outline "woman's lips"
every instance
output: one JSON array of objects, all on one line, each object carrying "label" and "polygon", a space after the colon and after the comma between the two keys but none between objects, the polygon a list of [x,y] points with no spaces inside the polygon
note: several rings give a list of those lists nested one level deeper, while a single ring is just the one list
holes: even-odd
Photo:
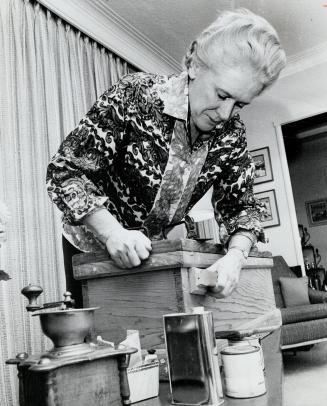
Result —
[{"label": "woman's lips", "polygon": [[216,119],[211,118],[208,114],[207,116],[211,122],[215,125],[218,125],[221,121],[222,120],[218,118]]}]

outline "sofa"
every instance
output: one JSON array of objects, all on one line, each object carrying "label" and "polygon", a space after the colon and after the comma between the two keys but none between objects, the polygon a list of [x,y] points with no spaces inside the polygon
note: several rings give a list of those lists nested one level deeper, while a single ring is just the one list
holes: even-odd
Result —
[{"label": "sofa", "polygon": [[[285,281],[290,286],[297,287],[300,279],[307,283],[306,278],[298,278],[291,270],[282,256],[274,256],[274,265],[272,269],[272,278],[276,305],[281,311],[282,320],[281,337],[281,346],[283,350],[299,347],[306,346],[327,340],[327,292],[315,290],[307,286],[308,298],[308,303],[296,305],[286,305],[290,300],[285,291]],[[293,282],[290,278],[295,278]]]}]

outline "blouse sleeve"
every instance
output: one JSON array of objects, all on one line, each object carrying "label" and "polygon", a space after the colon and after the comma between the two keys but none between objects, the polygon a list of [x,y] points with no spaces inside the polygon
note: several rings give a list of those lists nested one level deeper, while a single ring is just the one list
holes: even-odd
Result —
[{"label": "blouse sleeve", "polygon": [[63,213],[63,222],[70,224],[80,224],[82,218],[105,203],[108,198],[103,191],[103,182],[108,174],[109,168],[122,141],[125,127],[125,111],[124,96],[128,87],[128,79],[121,81],[99,97],[91,109],[80,122],[76,129],[72,131],[62,143],[58,151],[51,160],[47,170],[47,189],[50,198]]},{"label": "blouse sleeve", "polygon": [[261,220],[265,214],[265,208],[253,195],[254,164],[248,149],[245,134],[245,127],[238,115],[230,122],[230,127],[224,136],[223,141],[223,146],[224,153],[220,158],[220,162],[222,169],[221,177],[214,185],[213,189],[212,202],[219,229],[220,239],[222,243],[226,243],[234,232],[240,229],[248,230],[254,233],[259,241],[265,242],[264,232],[261,224]]}]

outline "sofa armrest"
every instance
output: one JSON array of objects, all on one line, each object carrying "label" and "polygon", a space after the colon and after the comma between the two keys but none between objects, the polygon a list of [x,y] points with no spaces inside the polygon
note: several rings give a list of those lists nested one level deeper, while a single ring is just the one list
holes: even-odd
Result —
[{"label": "sofa armrest", "polygon": [[311,288],[309,288],[308,291],[311,304],[323,303],[327,302],[327,292],[315,290]]}]

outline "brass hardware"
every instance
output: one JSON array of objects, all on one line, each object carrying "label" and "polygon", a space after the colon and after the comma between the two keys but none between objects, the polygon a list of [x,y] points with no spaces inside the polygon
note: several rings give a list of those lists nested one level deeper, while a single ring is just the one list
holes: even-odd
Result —
[{"label": "brass hardware", "polygon": [[86,337],[90,332],[93,327],[94,311],[100,307],[92,307],[94,308],[71,309],[37,313],[32,316],[40,316],[41,327],[44,334],[53,342],[55,349],[79,344],[83,344]]},{"label": "brass hardware", "polygon": [[18,355],[14,358],[6,360],[6,362],[4,363],[11,365],[17,365],[21,363],[23,361],[28,358],[28,354],[25,352],[21,352],[23,353],[16,354]]},{"label": "brass hardware", "polygon": [[50,308],[61,307],[64,309],[74,308],[75,302],[72,298],[70,292],[65,292],[63,295],[65,300],[61,301],[44,303],[43,305],[37,305],[37,299],[43,291],[42,287],[35,285],[30,284],[23,288],[20,292],[29,300],[29,304],[26,307],[27,311],[32,312],[39,310]]}]

